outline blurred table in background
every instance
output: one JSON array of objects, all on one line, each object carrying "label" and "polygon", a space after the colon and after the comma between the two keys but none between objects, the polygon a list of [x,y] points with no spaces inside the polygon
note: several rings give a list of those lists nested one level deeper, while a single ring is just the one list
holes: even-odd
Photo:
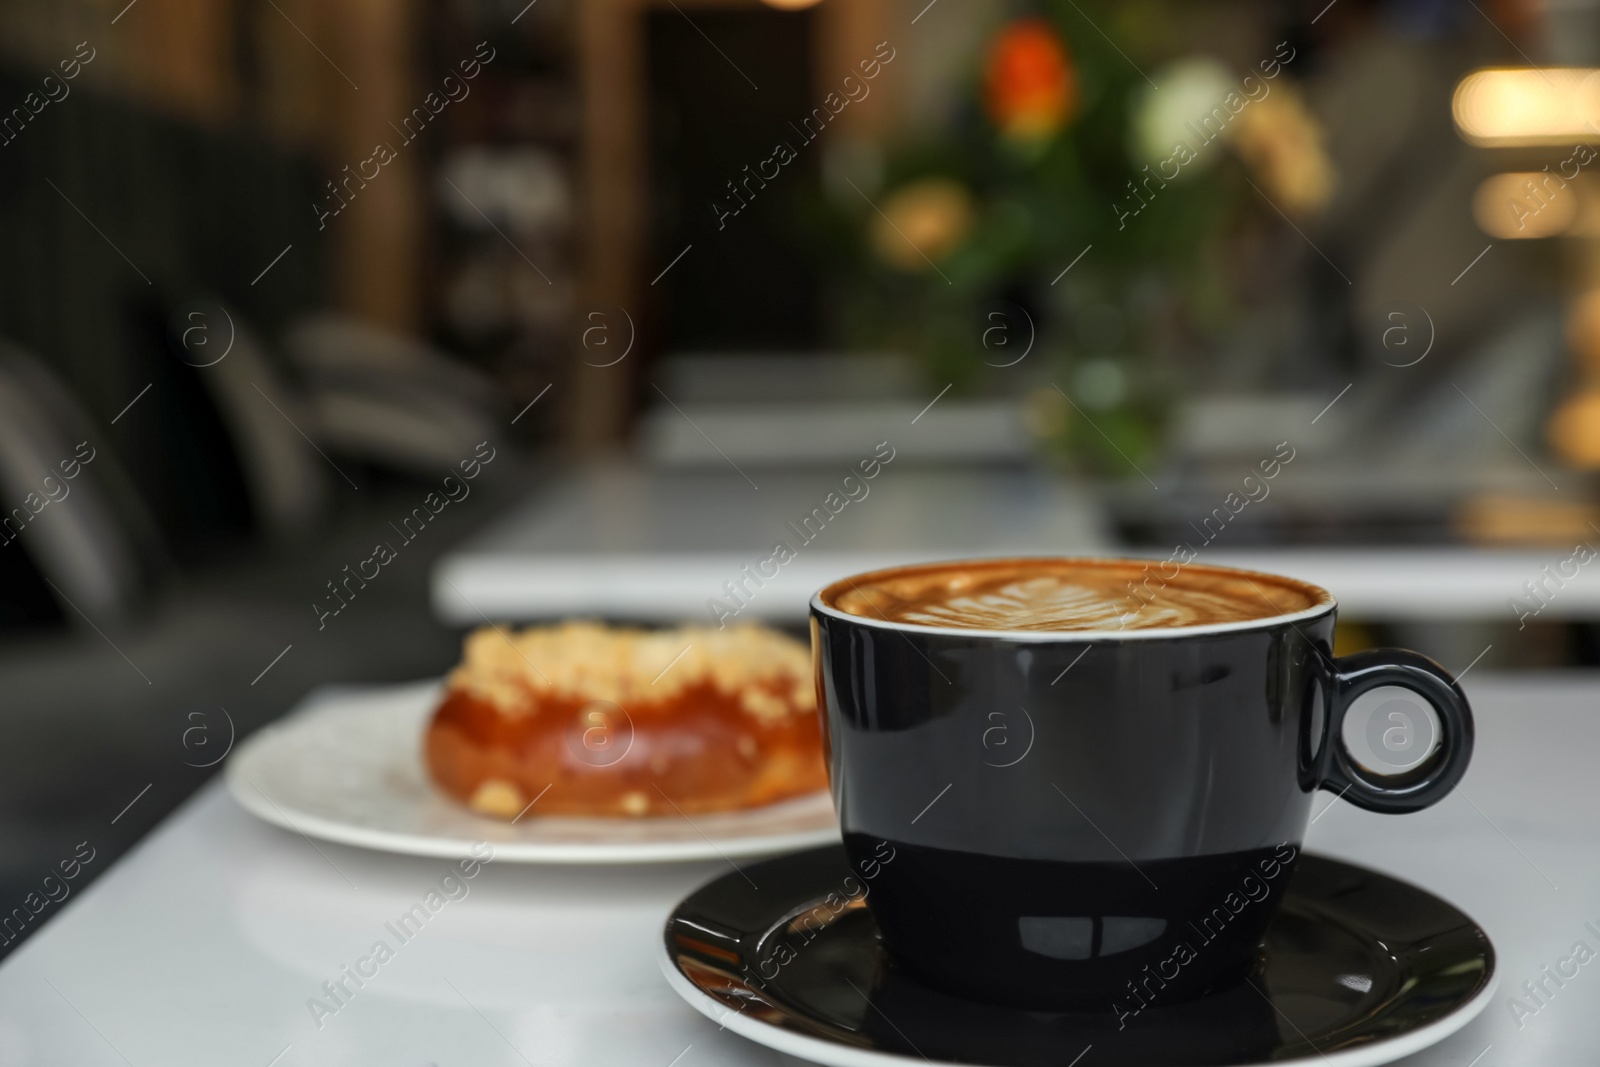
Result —
[{"label": "blurred table in background", "polygon": [[[574,614],[624,619],[717,621],[707,602],[717,598],[744,619],[799,622],[815,589],[839,577],[885,565],[950,558],[1015,554],[1130,555],[1166,560],[1172,552],[1123,544],[1108,504],[1089,487],[1024,467],[927,467],[887,464],[875,479],[843,482],[853,468],[792,470],[668,469],[622,464],[600,466],[550,484],[517,509],[442,557],[434,567],[432,596],[436,613],[449,624],[476,625],[488,620],[537,620]],[[1545,583],[1539,620],[1600,620],[1600,567],[1574,563],[1558,573],[1573,549],[1495,549],[1458,546],[1246,547],[1244,532],[1227,531],[1220,540],[1235,547],[1201,550],[1199,561],[1292,575],[1334,590],[1346,619],[1519,622],[1512,599],[1537,607],[1525,583]],[[781,541],[795,552],[770,578],[757,569]],[[743,606],[729,594],[728,581],[742,587]]]},{"label": "blurred table in background", "polygon": [[[570,614],[635,619],[716,621],[706,602],[717,597],[744,618],[802,621],[812,591],[837,577],[878,566],[974,554],[1103,553],[1110,543],[1097,505],[1070,484],[1024,470],[900,468],[892,461],[868,481],[854,464],[799,471],[749,470],[751,481],[732,469],[671,471],[623,465],[599,466],[549,485],[518,509],[442,558],[434,567],[433,600],[437,615],[454,624],[481,624],[487,619],[538,619]],[[781,542],[794,551],[791,561],[762,568],[777,576],[747,579]],[[740,608],[724,585],[743,582],[747,607]]]}]

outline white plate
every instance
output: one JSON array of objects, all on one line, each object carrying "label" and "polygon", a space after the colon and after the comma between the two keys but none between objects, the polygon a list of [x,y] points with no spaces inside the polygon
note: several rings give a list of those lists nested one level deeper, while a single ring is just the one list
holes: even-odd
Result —
[{"label": "white plate", "polygon": [[618,818],[536,817],[536,809],[515,824],[480,817],[438,791],[429,781],[421,759],[422,732],[439,696],[438,682],[346,691],[311,700],[304,709],[250,737],[229,759],[225,774],[231,793],[246,810],[271,823],[311,836],[344,844],[414,855],[464,857],[477,840],[492,843],[496,862],[584,864],[684,861],[769,855],[835,842],[840,836],[829,796],[824,792],[757,809],[682,817],[626,819]]}]

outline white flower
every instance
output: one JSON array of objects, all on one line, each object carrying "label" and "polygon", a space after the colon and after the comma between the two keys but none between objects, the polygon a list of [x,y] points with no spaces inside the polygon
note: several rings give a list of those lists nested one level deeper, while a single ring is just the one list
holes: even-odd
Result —
[{"label": "white flower", "polygon": [[1201,123],[1236,88],[1235,81],[1227,66],[1213,57],[1196,55],[1177,60],[1156,73],[1154,79],[1160,90],[1143,85],[1133,105],[1129,150],[1136,167],[1155,164],[1173,157],[1176,146],[1185,145],[1197,155],[1192,164],[1183,167],[1182,174],[1193,174],[1220,159],[1220,154],[1206,139],[1217,131],[1209,132]]}]

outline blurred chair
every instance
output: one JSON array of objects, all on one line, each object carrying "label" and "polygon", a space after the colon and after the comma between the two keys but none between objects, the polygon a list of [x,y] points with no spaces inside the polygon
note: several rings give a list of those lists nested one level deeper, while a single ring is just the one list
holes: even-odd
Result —
[{"label": "blurred chair", "polygon": [[288,330],[284,343],[287,354],[306,383],[307,431],[329,452],[400,472],[430,477],[470,455],[477,444],[501,432],[495,416],[495,388],[485,376],[417,340],[334,314],[319,314],[302,319]]},{"label": "blurred chair", "polygon": [[[219,542],[260,537],[281,542],[308,534],[326,505],[330,476],[305,429],[309,421],[298,393],[239,313],[223,304],[186,302],[181,307],[160,298],[135,302],[126,318],[125,346],[134,368],[132,378],[150,383],[149,393],[119,416],[118,442],[169,540],[185,556],[208,551]],[[212,339],[199,357],[186,334],[193,314],[204,314]]]},{"label": "blurred chair", "polygon": [[124,614],[153,583],[168,563],[154,524],[101,430],[95,427],[66,389],[35,358],[0,342],[0,538],[0,630],[78,619],[77,610],[94,619]]}]

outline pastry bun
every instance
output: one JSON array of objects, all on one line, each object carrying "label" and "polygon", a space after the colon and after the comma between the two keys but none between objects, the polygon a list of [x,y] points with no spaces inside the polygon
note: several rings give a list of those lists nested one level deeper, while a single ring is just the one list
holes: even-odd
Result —
[{"label": "pastry bun", "polygon": [[425,735],[425,762],[433,779],[444,791],[483,814],[509,819],[538,815],[617,816],[683,815],[758,806],[824,789],[826,780],[810,653],[804,645],[780,633],[754,626],[646,631],[575,622],[514,632],[485,627],[466,637],[462,662],[447,678],[444,695]]}]

